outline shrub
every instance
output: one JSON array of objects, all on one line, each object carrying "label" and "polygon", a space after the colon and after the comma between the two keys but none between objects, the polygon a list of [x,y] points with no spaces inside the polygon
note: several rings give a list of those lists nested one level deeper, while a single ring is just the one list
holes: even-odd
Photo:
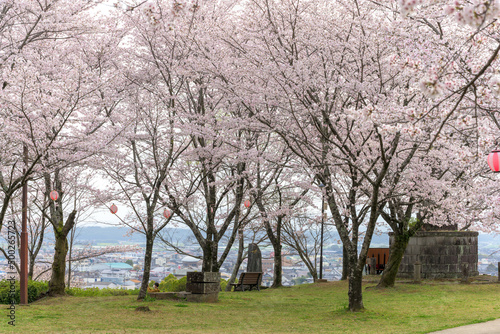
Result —
[{"label": "shrub", "polygon": [[80,288],[75,287],[73,288],[66,289],[66,293],[69,295],[73,296],[88,297],[97,296],[101,293],[100,292],[99,288],[84,288],[86,289]]},{"label": "shrub", "polygon": [[66,289],[66,293],[72,296],[85,297],[108,296],[136,295],[140,294],[138,289],[131,290],[104,288],[105,289],[93,288],[69,288],[71,289]]},{"label": "shrub", "polygon": [[177,291],[178,280],[177,279],[173,274],[170,274],[161,281],[159,287],[160,291],[168,292],[172,292]]},{"label": "shrub", "polygon": [[[163,279],[160,283],[159,287],[160,291],[165,292],[177,292],[184,291],[186,290],[187,278],[186,276],[182,277],[181,279],[177,279],[173,274],[169,274],[168,276]],[[228,281],[223,279],[221,279],[220,285],[222,290],[223,292],[225,288],[228,283]]]},{"label": "shrub", "polygon": [[181,291],[186,291],[187,277],[185,276],[178,280],[178,281],[175,292]]},{"label": "shrub", "polygon": [[229,280],[221,279],[220,283],[221,291],[225,291],[225,289],[228,283],[228,281]]},{"label": "shrub", "polygon": [[[48,292],[48,282],[32,281],[28,281],[28,303],[34,302],[42,297],[44,293]],[[12,302],[10,293],[11,285],[11,280],[2,280],[0,283],[0,304],[11,304]],[[15,281],[14,303],[19,304],[20,302],[20,281]]]}]

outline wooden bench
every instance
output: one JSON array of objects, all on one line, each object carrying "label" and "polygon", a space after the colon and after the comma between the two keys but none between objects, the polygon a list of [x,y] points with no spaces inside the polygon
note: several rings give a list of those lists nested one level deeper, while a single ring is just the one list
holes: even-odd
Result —
[{"label": "wooden bench", "polygon": [[245,287],[246,286],[250,286],[250,291],[251,291],[253,287],[257,287],[258,291],[260,291],[260,284],[262,277],[262,272],[242,272],[240,276],[238,283],[231,283],[231,285],[235,287],[235,291],[238,286],[241,286],[242,291],[244,291]]}]

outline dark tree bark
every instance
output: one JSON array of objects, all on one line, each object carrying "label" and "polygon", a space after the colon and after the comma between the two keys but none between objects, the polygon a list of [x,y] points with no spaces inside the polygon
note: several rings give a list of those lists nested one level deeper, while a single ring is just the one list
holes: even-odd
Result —
[{"label": "dark tree bark", "polygon": [[55,231],[55,249],[54,258],[52,266],[52,275],[49,284],[49,295],[53,296],[56,295],[65,295],[65,271],[66,257],[68,250],[68,243],[66,237],[63,233],[59,231]]},{"label": "dark tree bark", "polygon": [[345,246],[342,247],[343,251],[343,256],[342,261],[343,265],[342,272],[341,280],[347,280],[347,279],[349,275],[349,263]]},{"label": "dark tree bark", "polygon": [[219,267],[217,259],[218,247],[218,240],[206,240],[204,247],[202,249],[203,253],[203,257],[202,272],[219,272],[220,267]]},{"label": "dark tree bark", "polygon": [[49,288],[48,293],[52,296],[65,294],[65,283],[66,263],[66,259],[68,248],[67,236],[69,232],[74,225],[75,221],[76,211],[72,211],[67,219],[65,224],[60,223],[57,229],[54,225],[55,248],[54,258],[52,266],[52,274],[49,283]]},{"label": "dark tree bark", "polygon": [[[51,201],[49,203],[49,216],[48,218],[53,228],[55,240],[55,249],[54,258],[51,270],[52,272],[51,278],[49,282],[49,288],[48,293],[50,296],[63,295],[65,294],[65,285],[66,259],[68,248],[67,236],[75,224],[77,211],[73,210],[69,215],[65,223],[63,219],[62,200],[64,194],[62,190],[62,184],[59,177],[59,170],[56,170],[54,177],[55,188],[58,189],[59,197],[55,202]],[[50,174],[44,174],[45,181],[46,197],[50,198],[51,185],[52,183]]]},{"label": "dark tree bark", "polygon": [[412,221],[411,215],[412,213],[413,205],[408,205],[404,211],[401,204],[395,201],[391,201],[388,206],[389,208],[390,214],[386,212],[381,212],[382,216],[391,227],[393,232],[394,242],[391,246],[388,262],[383,272],[380,280],[377,286],[379,288],[393,287],[396,279],[399,268],[401,262],[410,239],[422,226],[422,216],[419,214],[417,219]]},{"label": "dark tree bark", "polygon": [[[350,272],[348,282],[349,311],[356,312],[364,309],[363,301],[362,296],[362,269],[359,268],[359,266],[351,266],[349,272]],[[357,256],[351,254],[351,263],[357,262]]]},{"label": "dark tree bark", "polygon": [[389,258],[377,287],[381,288],[390,287],[394,286],[399,267],[409,241],[409,237],[407,233],[399,233],[394,235],[394,243],[391,245]]},{"label": "dark tree bark", "polygon": [[[274,254],[275,252],[274,259],[274,270],[273,283],[271,287],[271,288],[275,288],[282,287],[282,247],[281,242],[280,242],[275,245],[273,243]],[[281,239],[280,237],[280,233],[277,233],[279,239]]]},{"label": "dark tree bark", "polygon": [[[153,226],[146,233],[146,246],[144,258],[144,262],[143,275],[142,279],[141,286],[137,300],[141,300],[145,298],[147,293],[147,290],[149,282],[151,265],[152,260],[152,256],[154,241]],[[151,224],[152,225],[152,221]]]},{"label": "dark tree bark", "polygon": [[71,231],[69,246],[68,266],[68,273],[67,284],[67,288],[70,288],[71,284],[72,268],[72,253],[73,245],[75,234],[75,229],[74,227]]}]

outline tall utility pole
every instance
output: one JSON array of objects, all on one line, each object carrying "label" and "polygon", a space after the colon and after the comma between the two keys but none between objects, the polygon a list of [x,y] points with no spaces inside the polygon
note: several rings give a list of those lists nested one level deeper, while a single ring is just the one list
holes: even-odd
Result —
[{"label": "tall utility pole", "polygon": [[22,221],[21,244],[21,256],[20,263],[21,261],[20,284],[20,305],[28,305],[28,244],[27,221],[27,198],[28,194],[27,187],[27,180],[26,176],[28,163],[28,149],[25,144],[23,147],[24,160],[24,164],[23,173],[25,176],[22,192]]}]

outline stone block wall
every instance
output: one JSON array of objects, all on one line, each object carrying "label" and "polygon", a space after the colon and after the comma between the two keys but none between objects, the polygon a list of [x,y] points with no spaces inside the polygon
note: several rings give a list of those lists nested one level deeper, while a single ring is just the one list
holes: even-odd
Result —
[{"label": "stone block wall", "polygon": [[[430,279],[441,278],[461,278],[462,274],[461,267],[462,263],[467,263],[470,276],[478,275],[478,232],[444,231],[422,231],[413,236],[410,240],[400,266],[398,276],[402,278],[412,278],[414,271],[414,264],[417,260],[421,262],[422,266],[422,273],[421,277]],[[394,238],[390,232],[390,245],[392,245]]]}]

